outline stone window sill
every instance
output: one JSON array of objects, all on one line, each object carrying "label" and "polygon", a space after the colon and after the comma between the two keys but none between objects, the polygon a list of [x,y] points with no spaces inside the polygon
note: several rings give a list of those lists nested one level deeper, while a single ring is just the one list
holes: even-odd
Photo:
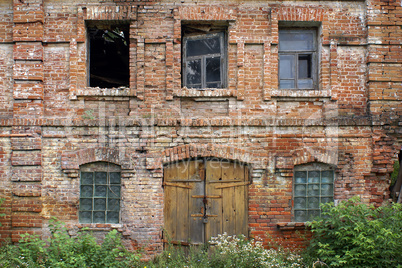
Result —
[{"label": "stone window sill", "polygon": [[87,228],[88,230],[99,231],[108,231],[112,229],[118,229],[123,228],[123,224],[119,223],[120,224],[114,224],[96,223],[81,223],[76,225],[79,229],[83,228]]},{"label": "stone window sill", "polygon": [[280,230],[295,230],[306,229],[306,225],[305,222],[286,222],[282,223],[277,223],[277,228]]},{"label": "stone window sill", "polygon": [[204,89],[199,89],[183,87],[183,88],[179,89],[181,90],[175,94],[178,97],[205,97],[209,98],[216,97],[236,97],[237,95],[237,91],[232,89],[218,89],[214,88],[208,89],[210,88]]},{"label": "stone window sill", "polygon": [[327,89],[325,90],[318,90],[298,89],[276,89],[272,91],[271,96],[272,98],[283,99],[312,99],[321,98],[319,99],[327,98],[331,98],[331,91]]},{"label": "stone window sill", "polygon": [[72,97],[72,99],[76,99],[78,97],[126,97],[133,96],[131,89],[127,87],[111,88],[88,87],[87,87],[79,89],[77,89]]}]

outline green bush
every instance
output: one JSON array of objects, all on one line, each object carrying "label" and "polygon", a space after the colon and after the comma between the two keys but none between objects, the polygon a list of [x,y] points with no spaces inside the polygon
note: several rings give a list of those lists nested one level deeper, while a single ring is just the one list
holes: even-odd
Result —
[{"label": "green bush", "polygon": [[111,267],[115,268],[124,267],[136,267],[139,262],[139,255],[126,250],[117,231],[113,230],[107,234],[102,244],[97,244],[96,239],[92,234],[84,230],[80,232],[77,236],[71,237],[68,235],[66,228],[62,227],[62,223],[52,219],[50,223],[51,237],[46,241],[41,240],[39,236],[27,234],[23,235],[18,245],[7,244],[1,249],[0,256],[0,262],[3,267],[28,267],[32,268],[41,267],[55,267],[60,268],[87,267],[96,268]]},{"label": "green bush", "polygon": [[305,259],[310,261],[317,260],[325,263],[330,267],[402,267],[402,206],[399,204],[394,204],[386,205],[376,208],[361,203],[359,197],[355,197],[347,201],[342,201],[336,206],[332,203],[322,205],[322,217],[318,219],[308,223],[311,228],[314,235],[306,251]]}]

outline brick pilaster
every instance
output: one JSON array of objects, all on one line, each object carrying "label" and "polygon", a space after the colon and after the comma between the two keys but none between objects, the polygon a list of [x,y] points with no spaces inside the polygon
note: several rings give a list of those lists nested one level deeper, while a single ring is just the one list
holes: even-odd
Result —
[{"label": "brick pilaster", "polygon": [[[43,0],[16,1],[13,4],[13,43],[14,47],[13,52],[14,63],[13,68],[13,119],[38,119],[43,117],[43,83],[44,77],[43,54],[44,15]],[[29,126],[23,127],[13,126],[11,136],[12,193],[11,224],[11,237],[13,241],[19,241],[21,233],[41,233],[42,221],[41,211],[42,211],[41,191],[42,169],[42,131],[41,126]]]}]

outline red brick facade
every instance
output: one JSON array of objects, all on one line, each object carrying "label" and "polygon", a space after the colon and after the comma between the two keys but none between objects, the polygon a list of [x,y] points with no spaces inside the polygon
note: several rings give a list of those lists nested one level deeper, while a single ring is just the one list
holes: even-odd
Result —
[{"label": "red brick facade", "polygon": [[[78,220],[80,194],[79,165],[100,161],[114,163],[121,167],[122,184],[120,224],[88,224],[93,230],[106,231],[116,227],[132,247],[143,246],[152,254],[161,251],[164,214],[163,166],[174,161],[208,157],[238,161],[249,164],[251,183],[248,188],[248,235],[263,237],[266,242],[271,238],[290,244],[303,243],[295,229],[303,229],[303,224],[294,222],[293,185],[294,167],[305,164],[320,163],[335,166],[334,202],[359,195],[363,201],[379,204],[389,198],[389,178],[402,143],[402,4],[400,0],[335,1],[192,1],[89,1],[85,4],[72,1],[59,2],[38,0],[12,1],[0,0],[0,198],[6,199],[3,205],[6,216],[0,219],[0,239],[11,238],[14,242],[25,232],[48,234],[48,221],[52,216],[66,222],[72,232],[83,226]],[[224,22],[227,27],[227,83],[223,89],[199,90],[182,86],[182,25],[189,22]],[[88,87],[88,46],[86,23],[108,22],[123,21],[130,25],[129,87],[111,88]],[[278,30],[282,25],[317,26],[318,51],[317,86],[314,90],[298,90],[278,89]]]}]

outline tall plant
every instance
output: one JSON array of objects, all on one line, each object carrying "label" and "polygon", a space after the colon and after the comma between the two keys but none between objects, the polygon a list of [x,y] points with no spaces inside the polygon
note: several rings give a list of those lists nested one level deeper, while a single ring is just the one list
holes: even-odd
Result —
[{"label": "tall plant", "polygon": [[332,203],[322,205],[322,217],[308,223],[311,228],[314,235],[307,250],[306,256],[310,256],[310,260],[319,260],[325,263],[330,267],[402,267],[402,208],[401,204],[392,204],[386,205],[376,208],[360,202],[360,198],[355,197],[347,201],[342,201],[336,206]]}]

